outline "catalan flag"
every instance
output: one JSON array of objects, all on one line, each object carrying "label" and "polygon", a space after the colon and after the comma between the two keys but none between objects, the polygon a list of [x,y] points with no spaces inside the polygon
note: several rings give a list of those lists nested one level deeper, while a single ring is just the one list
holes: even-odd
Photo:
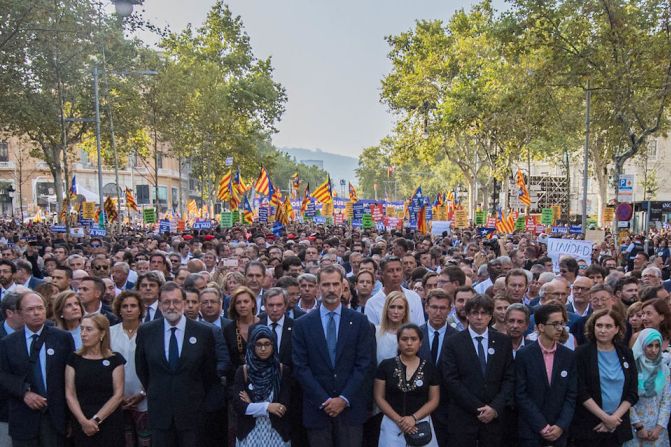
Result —
[{"label": "catalan flag", "polygon": [[304,197],[302,201],[300,211],[302,215],[306,212],[308,204],[310,203],[310,190],[309,183],[308,183],[305,190],[304,195]]},{"label": "catalan flag", "polygon": [[295,172],[291,177],[292,194],[291,194],[293,198],[297,197],[298,192],[300,185],[301,182],[300,177],[298,172]]},{"label": "catalan flag", "polygon": [[187,213],[190,215],[194,215],[195,217],[198,213],[198,209],[199,211],[197,204],[194,199],[191,199],[187,204]]},{"label": "catalan flag", "polygon": [[333,195],[331,185],[331,180],[329,175],[327,180],[317,187],[313,193],[312,192],[312,197],[321,203],[331,203],[333,199]]},{"label": "catalan flag", "polygon": [[109,222],[114,222],[118,217],[117,206],[116,208],[115,200],[110,196],[108,196],[104,203],[104,211],[107,218]]},{"label": "catalan flag", "polygon": [[263,167],[261,167],[261,170],[254,187],[257,193],[261,195],[268,196],[270,197],[270,188],[272,188],[272,184],[269,176],[267,170]]},{"label": "catalan flag", "polygon": [[136,201],[135,200],[131,190],[127,187],[126,186],[125,191],[126,205],[128,209],[131,209],[137,212],[139,212],[139,208]]},{"label": "catalan flag", "polygon": [[286,210],[284,203],[280,203],[276,210],[276,218],[275,216],[276,222],[278,222],[284,226],[288,225],[289,221],[289,217]]},{"label": "catalan flag", "polygon": [[243,196],[243,215],[244,223],[247,224],[252,224],[254,215],[250,204],[246,196]]},{"label": "catalan flag", "polygon": [[285,198],[284,205],[284,210],[286,215],[288,219],[288,221],[294,221],[295,219],[295,213],[290,200],[288,196]]},{"label": "catalan flag", "polygon": [[77,198],[78,193],[78,189],[76,179],[76,175],[74,175],[73,174],[72,181],[69,193],[70,201],[75,201]]},{"label": "catalan flag", "polygon": [[241,192],[240,181],[239,169],[231,181],[230,194],[230,208],[233,210],[238,209],[241,201],[241,197],[243,193]]},{"label": "catalan flag", "polygon": [[280,190],[275,190],[273,187],[270,193],[271,193],[270,201],[270,205],[278,209],[281,207],[282,203],[282,194]]},{"label": "catalan flag", "polygon": [[518,193],[519,199],[526,207],[531,207],[531,200],[529,192],[526,185],[523,173],[518,169],[516,176],[516,183],[519,189]]},{"label": "catalan flag", "polygon": [[427,234],[428,230],[428,228],[426,216],[426,205],[422,205],[417,215],[417,229],[420,234]]},{"label": "catalan flag", "polygon": [[507,217],[504,212],[499,208],[497,219],[495,226],[497,231],[502,234],[510,234],[514,232],[515,223],[512,214],[508,214]]},{"label": "catalan flag", "polygon": [[358,200],[357,192],[353,185],[349,182],[348,181],[349,189],[349,197],[351,202],[357,202]]},{"label": "catalan flag", "polygon": [[444,201],[448,202],[455,202],[455,196],[453,191],[449,191],[446,195]]},{"label": "catalan flag", "polygon": [[219,184],[218,192],[217,197],[220,201],[225,201],[230,199],[230,188],[232,176],[232,172],[229,168],[229,170],[222,178]]}]

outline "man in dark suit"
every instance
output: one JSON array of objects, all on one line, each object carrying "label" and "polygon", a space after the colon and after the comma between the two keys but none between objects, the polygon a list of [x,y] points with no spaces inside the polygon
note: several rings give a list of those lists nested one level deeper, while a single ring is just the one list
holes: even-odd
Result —
[{"label": "man in dark suit", "polygon": [[159,447],[186,446],[198,446],[201,432],[205,408],[205,400],[208,390],[218,382],[216,371],[215,342],[211,327],[188,319],[184,315],[185,293],[175,282],[169,282],[161,287],[159,301],[164,318],[141,325],[137,332],[136,365],[137,374],[147,392],[149,418],[148,422],[152,435],[152,445]]},{"label": "man in dark suit", "polygon": [[282,288],[286,293],[288,301],[286,315],[294,320],[306,314],[306,313],[297,306],[300,294],[299,282],[292,276],[283,276],[277,281],[276,286]]},{"label": "man in dark suit", "polygon": [[45,281],[32,275],[33,269],[32,264],[28,261],[24,259],[19,259],[15,262],[17,269],[14,278],[16,284],[24,286],[32,290],[36,290],[34,289]]},{"label": "man in dark suit", "polygon": [[574,352],[559,343],[565,323],[561,304],[542,305],[535,313],[537,330],[539,334],[538,340],[521,349],[516,356],[516,383],[515,394],[519,416],[518,420],[520,445],[524,447],[533,447],[541,445],[565,446],[567,441],[566,433],[572,421],[575,409],[577,390],[577,373]]},{"label": "man in dark suit", "polygon": [[163,317],[159,304],[159,291],[164,282],[162,278],[157,274],[153,272],[148,272],[139,276],[136,286],[137,290],[140,292],[145,308],[145,314],[142,322],[149,322],[153,320],[159,319]]},{"label": "man in dark suit", "polygon": [[[16,307],[19,295],[13,292],[7,294],[0,303],[0,339],[4,338],[8,335],[20,330],[23,328],[23,320]],[[9,446],[11,443],[8,431],[8,405],[9,395],[0,386],[0,446]]]},{"label": "man in dark suit", "polygon": [[64,446],[67,409],[65,395],[64,378],[67,359],[74,350],[74,341],[69,333],[50,326],[45,325],[47,304],[41,296],[32,292],[20,295],[17,301],[17,308],[24,322],[24,329],[15,332],[0,340],[0,384],[9,395],[9,432],[13,447]]},{"label": "man in dark suit", "polygon": [[112,266],[111,271],[111,276],[114,282],[115,288],[120,292],[124,290],[131,290],[135,287],[135,283],[128,281],[128,277],[130,272],[130,266],[125,262],[117,262]]},{"label": "man in dark suit", "polygon": [[303,422],[308,432],[310,445],[324,447],[359,447],[362,442],[363,424],[367,417],[368,402],[371,398],[370,393],[362,392],[365,387],[375,360],[374,351],[374,331],[365,316],[358,312],[345,308],[341,303],[344,275],[337,266],[326,266],[319,272],[318,279],[323,303],[319,308],[295,321],[293,339],[293,360],[295,377],[303,388]]},{"label": "man in dark suit", "polygon": [[[427,323],[420,327],[424,335],[422,339],[419,354],[420,358],[429,362],[438,368],[441,364],[443,347],[447,338],[459,332],[448,324],[447,320],[451,307],[450,296],[441,287],[430,291],[426,297],[425,310],[427,314]],[[447,441],[447,399],[447,389],[441,381],[441,400],[444,404],[439,406],[432,415],[432,419],[437,440],[439,445],[446,445]]]},{"label": "man in dark suit", "polygon": [[507,336],[487,328],[493,316],[494,304],[490,298],[482,295],[477,295],[466,303],[465,310],[468,321],[468,328],[446,340],[441,362],[443,378],[449,393],[447,408],[448,418],[448,444],[461,447],[481,446],[494,447],[500,446],[502,429],[501,416],[507,403],[511,400],[514,389],[514,371],[511,341]]},{"label": "man in dark suit", "polygon": [[108,306],[101,302],[105,291],[105,284],[100,278],[94,277],[85,277],[80,282],[80,284],[77,290],[77,294],[80,299],[86,315],[95,313],[99,313],[107,318],[111,326],[118,323],[119,319]]}]

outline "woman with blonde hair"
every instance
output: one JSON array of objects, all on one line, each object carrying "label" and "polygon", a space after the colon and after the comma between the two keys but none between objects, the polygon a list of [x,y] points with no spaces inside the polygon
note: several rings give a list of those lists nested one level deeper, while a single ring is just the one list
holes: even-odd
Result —
[{"label": "woman with blonde hair", "polygon": [[105,316],[95,313],[83,317],[81,324],[82,347],[71,355],[65,373],[66,400],[71,413],[78,423],[73,429],[74,446],[116,447],[124,444],[123,417],[120,406],[123,400],[124,384],[124,369],[125,359],[119,354],[111,351],[109,321]]},{"label": "woman with blonde hair", "polygon": [[75,292],[70,290],[61,292],[53,297],[53,320],[57,328],[70,332],[75,342],[75,349],[80,349],[82,345],[80,326],[84,313],[84,308],[79,298]]}]

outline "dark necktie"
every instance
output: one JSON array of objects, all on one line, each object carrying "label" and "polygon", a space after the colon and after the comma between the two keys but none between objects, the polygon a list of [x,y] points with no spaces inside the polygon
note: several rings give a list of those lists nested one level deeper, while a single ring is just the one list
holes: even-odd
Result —
[{"label": "dark necktie", "polygon": [[438,331],[434,331],[431,349],[431,355],[433,363],[433,365],[437,365],[438,353],[439,337],[439,333]]},{"label": "dark necktie", "polygon": [[484,337],[482,336],[477,336],[475,337],[478,343],[478,356],[481,368],[483,375],[485,375],[486,369],[486,359],[484,347],[482,343],[482,341]]},{"label": "dark necktie", "polygon": [[169,343],[169,351],[168,362],[171,370],[174,371],[178,368],[177,367],[179,356],[178,346],[177,342],[176,333],[177,328],[175,327],[170,328],[171,332]]},{"label": "dark necktie", "polygon": [[46,397],[47,394],[43,376],[42,371],[40,358],[39,351],[36,351],[37,347],[36,344],[39,337],[38,334],[33,334],[30,348],[31,356],[34,356],[35,361],[32,365],[32,390],[38,394]]},{"label": "dark necktie", "polygon": [[152,308],[148,307],[146,309],[146,315],[144,321],[145,322],[150,322],[151,320],[151,309]]},{"label": "dark necktie", "polygon": [[335,367],[336,347],[337,342],[336,335],[336,328],[334,316],[335,313],[331,311],[327,314],[329,318],[327,325],[327,346],[332,366]]},{"label": "dark necktie", "polygon": [[274,334],[275,335],[278,348],[279,350],[279,337],[277,333],[277,328],[278,324],[277,322],[273,322],[272,324],[271,322],[271,327]]}]

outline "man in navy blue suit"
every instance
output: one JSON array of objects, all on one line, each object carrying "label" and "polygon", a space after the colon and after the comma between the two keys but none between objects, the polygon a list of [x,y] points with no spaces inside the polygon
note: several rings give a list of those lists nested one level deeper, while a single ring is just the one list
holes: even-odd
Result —
[{"label": "man in navy blue suit", "polygon": [[0,383],[9,396],[9,432],[13,447],[59,447],[64,445],[67,409],[65,396],[64,377],[67,359],[74,350],[74,341],[70,334],[54,327],[45,325],[47,304],[45,299],[36,293],[30,292],[20,296],[17,302],[17,310],[21,313],[24,323],[24,329],[15,332],[0,340]]},{"label": "man in navy blue suit", "polygon": [[562,306],[555,303],[541,306],[535,313],[536,325],[539,335],[538,340],[522,348],[516,355],[516,388],[515,392],[518,411],[519,440],[520,446],[529,447],[549,444],[559,447],[566,446],[566,434],[574,415],[577,391],[577,376],[574,352],[559,343],[565,321]]},{"label": "man in navy blue suit", "polygon": [[[459,332],[448,324],[447,319],[451,309],[451,302],[450,295],[441,288],[431,290],[428,294],[425,305],[427,316],[427,323],[420,327],[424,334],[420,348],[419,355],[422,359],[432,363],[436,368],[440,368],[442,357],[441,355],[445,340],[451,336]],[[443,404],[436,409],[432,415],[433,422],[437,440],[439,445],[446,445],[447,441],[447,389],[443,381],[441,383],[441,401]]]},{"label": "man in navy blue suit", "polygon": [[367,417],[368,402],[371,398],[370,393],[364,391],[375,361],[374,351],[374,331],[364,314],[342,307],[341,300],[344,274],[337,266],[326,266],[319,272],[318,279],[322,302],[318,309],[295,321],[292,341],[293,349],[292,355],[296,380],[303,386],[303,422],[308,431],[308,438],[312,446],[329,447],[359,447],[362,442],[363,424]]}]

